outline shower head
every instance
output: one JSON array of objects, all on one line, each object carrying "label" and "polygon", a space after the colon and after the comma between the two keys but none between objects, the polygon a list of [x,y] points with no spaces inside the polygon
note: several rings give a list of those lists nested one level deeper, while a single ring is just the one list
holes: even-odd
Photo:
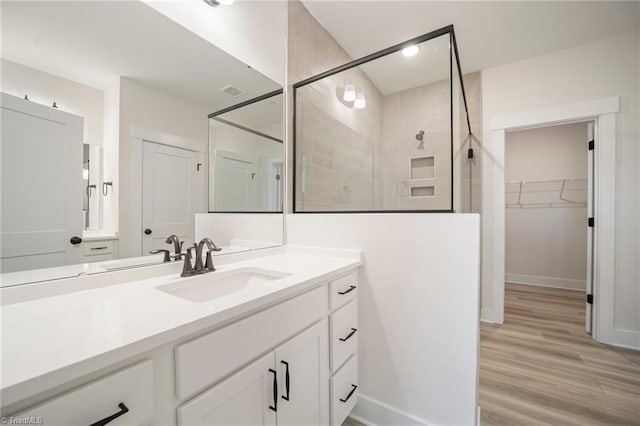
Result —
[{"label": "shower head", "polygon": [[424,130],[420,130],[415,136],[415,137],[418,141],[422,141],[424,136],[425,132]]}]

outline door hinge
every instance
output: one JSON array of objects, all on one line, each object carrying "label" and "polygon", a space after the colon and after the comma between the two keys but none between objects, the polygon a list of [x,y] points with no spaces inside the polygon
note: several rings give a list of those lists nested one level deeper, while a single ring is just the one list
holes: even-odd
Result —
[{"label": "door hinge", "polygon": [[590,217],[589,219],[588,217],[588,227],[594,227],[594,223],[595,221],[594,217]]},{"label": "door hinge", "polygon": [[588,143],[588,150],[594,150],[595,144],[594,140],[590,140]]},{"label": "door hinge", "polygon": [[591,294],[587,294],[586,296],[586,300],[588,304],[593,304],[593,295]]}]

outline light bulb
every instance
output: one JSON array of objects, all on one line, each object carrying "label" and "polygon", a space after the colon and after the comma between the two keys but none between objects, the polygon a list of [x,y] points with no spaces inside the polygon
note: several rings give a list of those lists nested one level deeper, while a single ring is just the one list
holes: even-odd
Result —
[{"label": "light bulb", "polygon": [[354,103],[354,108],[359,109],[364,109],[366,106],[366,100],[364,95],[362,92],[358,92]]},{"label": "light bulb", "polygon": [[419,46],[415,45],[410,45],[412,46],[408,46],[402,49],[402,54],[406,57],[410,57],[414,56],[418,53],[420,49]]},{"label": "light bulb", "polygon": [[344,87],[343,98],[344,102],[354,102],[356,99],[356,90],[354,85],[350,83],[346,83]]}]

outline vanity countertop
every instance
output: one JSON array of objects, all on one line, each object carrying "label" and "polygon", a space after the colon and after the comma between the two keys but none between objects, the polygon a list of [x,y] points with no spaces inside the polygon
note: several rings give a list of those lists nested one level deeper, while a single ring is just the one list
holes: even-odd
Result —
[{"label": "vanity countertop", "polygon": [[[293,295],[322,282],[332,276],[353,269],[361,264],[359,252],[353,251],[350,255],[334,257],[318,252],[311,255],[284,249],[280,254],[269,255],[220,266],[216,272],[185,279],[172,275],[108,286],[4,306],[0,308],[2,323],[2,381],[1,385],[3,405],[11,404],[36,393],[124,360],[221,322],[235,318]],[[291,274],[286,277],[219,298],[199,303],[191,302],[156,289],[160,285],[195,279],[246,267],[273,270]]]},{"label": "vanity countertop", "polygon": [[[0,287],[8,287],[32,283],[52,282],[55,280],[65,279],[87,275],[99,274],[112,271],[129,269],[139,267],[157,266],[163,263],[163,254],[150,255],[87,263],[83,263],[54,267],[13,272],[4,273],[0,273]],[[245,245],[230,245],[226,246],[221,246],[222,251],[213,253],[214,257],[231,254],[239,253],[253,250],[253,248]]]}]

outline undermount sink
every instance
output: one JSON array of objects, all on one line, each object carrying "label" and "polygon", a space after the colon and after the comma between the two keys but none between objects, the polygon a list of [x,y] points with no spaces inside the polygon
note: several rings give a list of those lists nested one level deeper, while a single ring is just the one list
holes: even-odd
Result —
[{"label": "undermount sink", "polygon": [[156,287],[156,289],[191,302],[203,302],[226,296],[281,279],[291,274],[288,273],[266,269],[254,268],[241,268],[236,270],[210,273],[187,279],[176,283],[166,284]]}]

